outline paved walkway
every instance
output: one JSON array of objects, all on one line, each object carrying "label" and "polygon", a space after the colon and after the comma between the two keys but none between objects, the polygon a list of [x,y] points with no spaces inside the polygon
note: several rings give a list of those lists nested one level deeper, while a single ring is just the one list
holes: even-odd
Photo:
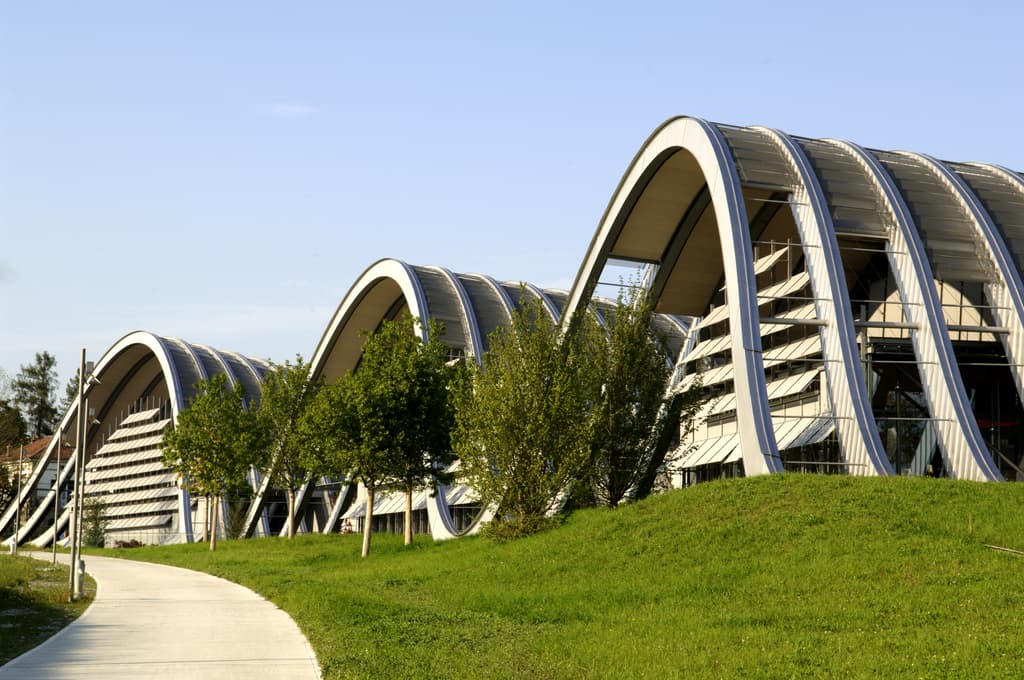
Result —
[{"label": "paved walkway", "polygon": [[[314,679],[320,677],[314,653],[294,622],[283,611],[246,588],[209,575],[173,567],[118,559],[86,556],[86,569],[98,583],[97,598],[82,616],[44,644],[0,667],[0,679],[26,680],[150,678],[171,679]],[[40,558],[52,559],[48,552]]]}]

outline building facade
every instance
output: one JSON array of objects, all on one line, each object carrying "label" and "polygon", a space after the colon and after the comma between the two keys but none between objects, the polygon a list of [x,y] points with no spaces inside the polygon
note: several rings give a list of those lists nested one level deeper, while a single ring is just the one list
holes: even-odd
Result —
[{"label": "building facade", "polygon": [[[942,161],[921,153],[868,149],[844,140],[802,138],[764,127],[738,127],[683,116],[666,122],[641,146],[609,202],[568,293],[385,259],[373,264],[354,283],[329,322],[311,359],[313,376],[333,381],[359,365],[362,335],[403,314],[444,322],[452,357],[480,360],[492,331],[507,322],[521,298],[539,299],[554,321],[569,325],[585,309],[600,317],[608,303],[594,297],[603,273],[623,264],[640,270],[654,300],[658,326],[674,363],[672,390],[699,389],[706,398],[694,427],[680,442],[666,471],[676,487],[719,477],[799,471],[861,475],[929,475],[983,481],[1024,479],[1024,178],[1015,171],[984,163]],[[159,461],[160,432],[173,423],[198,379],[223,371],[255,397],[266,363],[142,332],[117,341],[95,369],[102,384],[89,386],[87,395],[99,414],[86,439],[88,493],[105,495],[114,531],[191,541],[199,531],[192,516],[204,514]],[[298,495],[304,530],[331,532],[360,521],[366,504],[347,479],[312,480]],[[474,502],[472,490],[459,485],[415,500],[417,529],[442,539],[472,531],[486,515]],[[243,524],[247,536],[279,532],[281,495],[253,473],[253,501]],[[395,530],[396,499],[384,496],[376,510],[382,530]],[[53,534],[41,528],[49,491],[27,529],[44,545]],[[46,488],[39,465],[26,493]],[[0,531],[10,530],[14,506],[0,514]],[[61,423],[62,433],[71,429],[77,404]],[[71,464],[61,467],[62,485],[70,480]]]}]

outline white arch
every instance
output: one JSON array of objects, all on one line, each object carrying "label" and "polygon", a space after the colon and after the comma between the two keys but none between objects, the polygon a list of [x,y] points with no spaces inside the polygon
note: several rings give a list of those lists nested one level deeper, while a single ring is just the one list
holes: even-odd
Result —
[{"label": "white arch", "polygon": [[411,315],[426,321],[428,310],[426,296],[412,268],[406,263],[392,259],[383,259],[374,263],[364,271],[350,289],[338,307],[314,352],[311,362],[311,376],[315,378],[320,376],[324,364],[338,337],[365,296],[375,285],[389,279],[400,287],[402,295],[409,307]]},{"label": "white arch", "polygon": [[[403,262],[392,259],[383,259],[371,265],[352,286],[334,314],[315,351],[311,363],[311,376],[319,377],[338,340],[369,291],[384,281],[390,281],[397,285],[401,296],[409,307],[411,316],[420,318],[421,324],[418,332],[422,340],[427,340],[430,311],[425,291],[414,268]],[[430,266],[429,270],[441,274],[449,284],[460,305],[460,312],[466,325],[467,337],[475,357],[482,344],[477,321],[472,304],[461,282],[448,269]],[[432,537],[436,540],[444,540],[458,535],[442,488],[427,505]],[[246,522],[246,531],[251,531],[256,512],[269,488],[269,480],[264,479]],[[298,507],[308,492],[308,486],[295,501]],[[480,525],[478,521],[468,533],[476,532]],[[329,522],[323,530],[328,531],[332,528]],[[380,308],[381,316],[389,310]],[[338,514],[332,507],[331,517]],[[338,502],[345,494],[341,490]],[[501,299],[508,299],[506,294]]]},{"label": "white arch", "polygon": [[563,323],[570,323],[574,314],[585,306],[607,259],[612,237],[626,217],[625,209],[635,190],[669,152],[685,150],[694,157],[707,183],[715,213],[723,262],[732,341],[731,351],[734,374],[739,441],[746,475],[755,475],[782,471],[769,411],[761,352],[761,342],[749,229],[740,180],[728,146],[721,132],[708,122],[693,118],[676,118],[667,122],[652,135],[637,155],[616,191],[592,240],[585,259],[578,273],[563,314]]},{"label": "white arch", "polygon": [[1001,480],[1002,476],[993,465],[973,415],[963,386],[934,284],[934,277],[922,243],[909,209],[891,177],[874,156],[853,143],[836,140],[824,140],[852,157],[868,176],[889,215],[890,220],[888,259],[908,318],[913,327],[911,335],[922,381],[922,387],[939,437],[939,441],[953,477],[980,481]]},{"label": "white arch", "polygon": [[792,195],[795,222],[800,234],[818,317],[826,323],[819,327],[826,374],[840,443],[851,474],[892,474],[893,470],[880,439],[874,419],[857,348],[857,337],[834,226],[824,193],[805,153],[791,138],[779,131],[766,128],[754,128],[767,136],[781,152],[798,181]]},{"label": "white arch", "polygon": [[[483,344],[473,305],[462,282],[447,268],[436,266],[431,266],[425,268],[441,275],[458,297],[460,316],[466,329],[468,345],[468,355],[475,356],[480,353]],[[424,326],[427,320],[423,320]]]},{"label": "white arch", "polygon": [[[173,360],[164,343],[164,339],[147,331],[136,331],[127,334],[112,345],[96,363],[91,373],[102,382],[114,383],[120,376],[110,375],[111,365],[129,348],[138,345],[146,347],[159,364],[161,372],[167,385],[174,421],[184,406],[182,393]],[[77,448],[58,473],[58,482],[41,501],[35,512],[26,520],[22,533],[32,531],[39,523],[52,514],[51,505],[56,497],[56,490],[72,476],[79,453]],[[53,452],[53,447],[59,445],[59,437],[55,436],[41,458],[24,488],[22,500],[35,490]],[[70,431],[77,419],[79,404],[77,396],[61,421],[57,433]],[[191,523],[184,522],[183,511],[189,515],[190,505],[186,489],[179,492],[179,518],[186,528],[187,540],[191,541]],[[33,540],[33,544],[43,547],[49,544],[53,534],[52,525]],[[15,514],[17,503],[13,503],[0,518],[0,526],[6,527]],[[87,400],[97,387],[87,381],[83,389],[83,398]],[[58,529],[67,522],[66,510],[58,520]]]},{"label": "white arch", "polygon": [[[977,231],[977,237],[1002,283],[987,286],[990,298],[994,304],[992,310],[1000,326],[1004,327],[1009,331],[1000,337],[1019,396],[1024,401],[1024,313],[1024,282],[1002,235],[978,197],[963,179],[946,164],[924,154],[904,153],[908,157],[916,159],[941,179],[969,216]],[[1017,176],[999,168],[977,164],[972,164],[1009,184],[1024,196],[1024,185]]]}]

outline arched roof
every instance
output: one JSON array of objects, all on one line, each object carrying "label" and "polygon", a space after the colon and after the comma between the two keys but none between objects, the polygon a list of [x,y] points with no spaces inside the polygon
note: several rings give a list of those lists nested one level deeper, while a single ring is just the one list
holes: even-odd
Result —
[{"label": "arched roof", "polygon": [[485,275],[454,273],[442,267],[411,265],[395,259],[383,259],[373,264],[363,272],[346,294],[330,321],[313,355],[311,369],[313,376],[335,379],[356,368],[361,351],[363,332],[372,332],[384,321],[406,312],[425,323],[432,319],[443,323],[445,330],[444,342],[478,360],[486,350],[487,338],[495,329],[508,323],[522,290],[529,296],[539,298],[554,321],[558,321],[564,292],[517,282],[499,282]]},{"label": "arched roof", "polygon": [[[362,345],[362,333],[375,330],[385,321],[405,311],[425,323],[431,319],[442,321],[445,329],[444,342],[479,362],[487,348],[488,338],[493,331],[508,324],[514,309],[523,300],[539,300],[554,323],[559,323],[568,295],[565,291],[541,288],[533,284],[518,282],[500,282],[486,275],[454,273],[442,267],[411,265],[394,259],[384,259],[373,264],[360,276],[345,296],[328,325],[313,355],[311,374],[329,381],[337,379],[357,367]],[[445,494],[441,492],[427,504],[430,524],[435,538],[446,538],[456,534],[445,500]],[[669,351],[677,351],[682,346],[686,325],[682,318],[666,317],[657,319],[656,328],[666,339]],[[596,304],[598,312],[614,304],[602,300]],[[249,521],[254,522],[257,516],[251,511]]]},{"label": "arched roof", "polygon": [[[259,381],[270,366],[266,360],[245,357],[236,353],[220,351],[207,346],[194,344],[175,338],[160,336],[144,331],[135,331],[119,339],[95,362],[91,374],[96,379],[86,382],[83,395],[93,416],[88,421],[84,450],[90,451],[126,417],[148,402],[165,401],[169,403],[174,421],[195,395],[195,384],[221,372],[226,375],[230,383],[240,382],[250,399],[259,397]],[[64,439],[73,443],[79,407],[77,398],[60,420],[58,431]],[[23,491],[23,498],[35,491],[59,437],[54,437],[46,454],[42,457]],[[32,533],[37,524],[52,516],[53,491],[49,494],[26,524],[23,533]],[[14,503],[0,517],[0,531],[8,529],[17,509]],[[63,464],[60,474],[62,482],[73,477],[74,459]]]},{"label": "arched roof", "polygon": [[[820,327],[820,350],[838,433],[849,463],[868,474],[888,474],[893,470],[883,454],[858,354],[857,326],[848,288],[850,272],[837,245],[840,239],[881,243],[908,319],[904,323],[912,342],[937,437],[953,476],[974,479],[1001,479],[980,434],[957,365],[936,282],[946,280],[985,285],[991,311],[1019,393],[1024,396],[1024,292],[1021,282],[1024,250],[1024,183],[1018,173],[985,164],[944,162],[921,154],[864,149],[848,142],[800,138],[766,128],[722,125],[686,116],[669,120],[653,133],[637,153],[610,200],[576,276],[566,307],[571,313],[588,304],[603,268],[611,258],[646,263],[657,269],[652,285],[657,312],[719,319],[728,323],[738,442],[747,475],[781,470],[770,408],[762,342],[764,323],[780,323],[759,310],[766,305],[758,280],[762,261],[752,243],[774,233],[792,233],[812,291],[812,316],[800,322]],[[715,306],[727,306],[727,314],[714,313]]]}]

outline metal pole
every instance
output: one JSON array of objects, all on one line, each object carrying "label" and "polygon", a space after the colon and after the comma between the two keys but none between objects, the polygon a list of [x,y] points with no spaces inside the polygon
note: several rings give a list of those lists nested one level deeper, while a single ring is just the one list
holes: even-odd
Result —
[{"label": "metal pole", "polygon": [[60,463],[61,459],[62,437],[62,430],[58,424],[57,438],[56,461],[56,465],[54,485],[54,514],[52,542],[52,563],[56,565],[58,529],[58,523],[60,503],[60,480],[61,468]]},{"label": "metal pole", "polygon": [[89,398],[84,398],[84,414],[81,427],[83,445],[80,464],[81,480],[78,484],[79,490],[76,503],[76,517],[75,528],[77,533],[76,538],[77,551],[76,572],[76,598],[81,598],[83,594],[83,580],[84,562],[82,558],[84,515],[85,478],[86,473],[85,460],[87,448],[86,436],[89,417]]},{"label": "metal pole", "polygon": [[76,529],[80,512],[79,507],[84,469],[84,416],[83,412],[85,407],[84,398],[85,366],[86,349],[82,348],[79,371],[77,424],[76,428],[75,473],[74,480],[70,531],[71,565],[69,580],[69,601],[73,602],[81,591],[77,574],[80,548]]},{"label": "metal pole", "polygon": [[11,550],[12,554],[17,554],[17,550],[20,531],[20,517],[22,486],[23,467],[24,451],[24,443],[20,448],[19,457],[17,501],[15,530],[12,539],[12,546]]},{"label": "metal pole", "polygon": [[[11,543],[11,549],[10,547],[11,554],[14,554],[15,549],[14,544],[15,543],[14,538],[16,534],[16,526],[13,534],[12,532]],[[10,444],[8,444],[6,448],[6,453],[4,458],[6,466],[6,462],[10,457]],[[14,500],[16,503],[21,501],[16,495]]]}]

